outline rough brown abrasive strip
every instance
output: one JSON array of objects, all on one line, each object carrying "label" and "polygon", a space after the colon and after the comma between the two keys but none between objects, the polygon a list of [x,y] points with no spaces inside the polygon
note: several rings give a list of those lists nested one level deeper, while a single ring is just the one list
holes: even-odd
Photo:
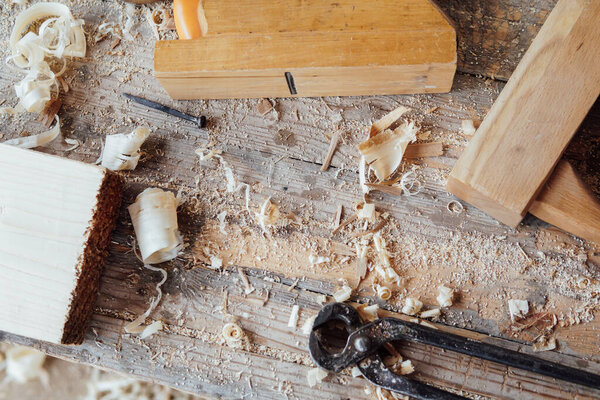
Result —
[{"label": "rough brown abrasive strip", "polygon": [[89,229],[91,229],[79,265],[77,273],[77,284],[71,295],[71,303],[61,342],[63,344],[81,344],[84,340],[87,323],[92,313],[94,304],[98,293],[100,277],[104,262],[108,254],[109,245],[112,233],[115,227],[121,204],[123,185],[123,181],[120,176],[107,170],[97,198],[96,206]]}]

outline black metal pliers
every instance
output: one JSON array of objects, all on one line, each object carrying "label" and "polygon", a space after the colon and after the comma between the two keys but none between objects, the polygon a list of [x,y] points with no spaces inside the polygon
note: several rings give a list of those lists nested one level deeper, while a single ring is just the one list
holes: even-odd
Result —
[{"label": "black metal pliers", "polygon": [[[402,340],[425,344],[536,373],[557,379],[594,388],[600,390],[600,376],[577,369],[546,361],[532,356],[434,329],[422,325],[393,318],[383,318],[367,324],[363,324],[357,311],[351,306],[341,303],[334,303],[324,306],[316,318],[309,339],[309,351],[314,362],[323,369],[334,372],[339,372],[348,367],[356,364],[365,378],[372,383],[383,388],[406,395],[416,399],[463,399],[465,398],[397,374],[385,366],[379,352],[386,343]],[[329,342],[321,328],[334,321],[342,322],[348,335],[343,351],[331,354],[324,343]]]}]

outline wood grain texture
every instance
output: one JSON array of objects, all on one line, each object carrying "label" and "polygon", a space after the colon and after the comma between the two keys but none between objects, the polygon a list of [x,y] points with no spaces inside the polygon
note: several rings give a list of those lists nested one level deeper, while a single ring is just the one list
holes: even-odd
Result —
[{"label": "wood grain texture", "polygon": [[510,226],[518,225],[526,213],[586,115],[600,94],[600,65],[596,62],[600,54],[600,28],[597,23],[600,16],[600,4],[595,2],[565,0],[558,3],[482,124],[474,138],[457,163],[448,180],[448,190],[463,199]]},{"label": "wood grain texture", "polygon": [[[366,138],[372,123],[400,105],[414,109],[406,118],[415,120],[432,133],[425,141],[444,143],[444,155],[412,161],[404,167],[415,168],[423,187],[419,196],[370,195],[378,210],[389,214],[399,225],[390,232],[389,246],[397,246],[392,262],[407,281],[406,291],[382,307],[397,311],[405,294],[418,297],[428,305],[435,305],[436,284],[452,281],[461,292],[454,306],[443,312],[442,326],[464,328],[461,334],[489,334],[493,343],[526,351],[534,337],[526,334],[508,335],[505,301],[509,296],[529,299],[533,307],[564,315],[584,308],[586,291],[563,282],[576,282],[581,277],[600,278],[599,249],[530,217],[517,229],[506,228],[467,203],[462,214],[450,213],[445,206],[454,198],[444,190],[445,178],[468,141],[459,133],[462,119],[483,119],[504,83],[458,73],[451,93],[413,96],[384,96],[277,99],[273,111],[262,117],[256,110],[256,100],[172,102],[151,76],[153,34],[142,21],[132,32],[143,40],[123,40],[116,53],[110,50],[110,40],[91,46],[85,63],[74,60],[66,77],[72,86],[61,112],[65,134],[82,142],[81,148],[67,154],[57,143],[46,151],[93,163],[98,157],[104,135],[129,131],[138,124],[147,124],[154,129],[143,149],[144,155],[136,170],[125,174],[124,206],[134,201],[137,194],[150,185],[181,192],[186,201],[179,212],[179,224],[188,246],[183,256],[164,266],[169,273],[162,302],[150,319],[165,321],[166,329],[143,341],[122,331],[124,325],[146,310],[161,276],[143,269],[131,251],[133,234],[126,208],[122,208],[101,285],[101,291],[84,344],[79,347],[55,346],[0,332],[0,339],[24,343],[69,360],[86,363],[178,387],[207,398],[248,399],[313,398],[371,400],[363,390],[364,380],[330,375],[320,387],[308,388],[305,374],[312,366],[307,357],[305,336],[286,327],[293,304],[301,307],[299,326],[319,309],[318,295],[334,293],[341,277],[352,276],[352,265],[337,264],[315,268],[307,279],[297,278],[310,268],[307,257],[313,241],[323,253],[346,244],[346,232],[331,236],[337,209],[342,205],[345,219],[362,196],[357,183],[357,144]],[[595,398],[598,394],[558,382],[550,382],[465,357],[406,344],[399,350],[416,363],[420,379],[496,398],[574,398]],[[494,70],[487,68],[507,57],[506,67],[519,56],[519,48],[539,26],[526,17],[537,13],[539,0],[530,8],[517,1],[467,1],[442,4],[448,13],[461,8],[459,25],[472,25],[472,39],[463,35],[460,42],[479,57],[472,73],[489,76]],[[276,229],[271,243],[244,209],[243,194],[229,196],[223,204],[225,185],[218,162],[198,162],[194,150],[214,141],[240,181],[252,184],[251,210],[255,212],[269,195],[283,212],[293,212],[310,224]],[[558,328],[559,350],[538,355],[568,365],[598,372],[600,323],[594,321]],[[595,154],[600,147],[600,106],[596,106],[566,153],[595,191],[600,185],[600,162]],[[209,270],[197,251],[206,245],[229,252],[215,215],[223,209],[228,210],[226,229],[238,243],[256,243],[255,252],[233,257],[234,263],[222,272]],[[123,91],[139,94],[196,115],[209,116],[207,131],[127,102],[120,96]],[[91,26],[121,21],[121,1],[109,0],[102,2],[73,2],[70,7]],[[229,291],[228,311],[238,317],[254,345],[247,350],[232,350],[221,341],[223,292]],[[8,139],[39,126],[17,119],[1,119],[0,130]],[[10,103],[13,99],[14,72],[0,65],[0,93]],[[319,172],[332,133],[339,130],[343,135],[327,172]],[[500,35],[509,15],[521,12],[524,18],[511,22],[511,36],[520,32],[517,45]],[[257,292],[245,297],[236,267],[242,267]],[[378,302],[367,287],[356,292],[356,301]],[[307,260],[296,272],[287,260]],[[279,264],[255,259],[271,253]],[[3,15],[14,15],[10,5],[1,4]]]},{"label": "wood grain texture", "polygon": [[75,344],[81,342],[97,293],[98,281],[110,235],[120,203],[120,180],[105,169],[79,162],[0,144],[0,168],[2,172],[0,179],[0,272],[4,278],[0,282],[0,328],[9,332],[55,343]]},{"label": "wood grain texture", "polygon": [[571,165],[565,161],[561,161],[554,170],[551,177],[533,203],[529,212],[543,220],[580,237],[600,244],[600,202],[590,189],[581,179]]},{"label": "wood grain texture", "polygon": [[442,13],[427,0],[405,0],[401,3],[386,0],[372,6],[347,0],[334,2],[328,0],[317,2],[255,2],[245,1],[228,4],[218,1],[203,2],[209,28],[207,35],[199,39],[157,42],[155,53],[155,75],[172,97],[177,99],[222,98],[288,97],[292,95],[284,76],[287,71],[293,75],[298,96],[390,94],[445,92],[450,90],[456,66],[456,33]]}]

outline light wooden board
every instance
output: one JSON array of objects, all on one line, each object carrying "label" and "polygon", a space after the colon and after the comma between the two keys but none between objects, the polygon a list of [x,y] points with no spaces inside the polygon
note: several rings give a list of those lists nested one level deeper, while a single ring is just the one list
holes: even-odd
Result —
[{"label": "light wooden board", "polygon": [[[157,42],[155,53],[155,75],[170,95],[176,99],[215,98],[240,98],[304,96],[390,94],[445,92],[450,90],[456,66],[456,33],[444,15],[427,0],[382,1],[372,6],[348,0],[334,2],[329,0],[307,3],[298,1],[288,2],[245,1],[228,4],[218,1],[206,1],[203,5],[209,26],[207,34],[200,39]],[[286,72],[293,77],[296,94],[287,86]]]},{"label": "light wooden board", "polygon": [[[0,144],[0,273],[3,277],[0,281],[0,329],[40,340],[67,344],[80,343],[83,339],[87,319],[91,314],[108,240],[120,203],[120,186],[112,183],[116,178],[103,168],[7,145]],[[106,195],[117,197],[106,202]]]},{"label": "light wooden board", "polygon": [[[149,124],[155,131],[143,148],[145,154],[136,171],[128,173],[124,205],[134,202],[135,196],[149,185],[181,191],[188,200],[179,213],[180,227],[189,246],[184,255],[167,266],[170,275],[164,287],[166,295],[152,318],[164,320],[169,329],[142,341],[123,332],[123,326],[146,309],[161,275],[144,271],[131,251],[133,232],[126,209],[122,209],[87,340],[78,348],[51,346],[11,335],[1,336],[6,340],[30,344],[67,359],[87,363],[165,383],[210,398],[284,398],[287,390],[289,398],[366,399],[363,380],[332,376],[320,387],[309,389],[305,373],[311,366],[306,353],[306,338],[298,331],[287,330],[287,322],[293,303],[301,306],[299,326],[320,307],[314,299],[321,293],[334,293],[342,276],[352,277],[352,268],[342,264],[326,265],[311,272],[313,278],[295,280],[309,269],[308,262],[295,271],[285,260],[304,260],[310,249],[301,243],[314,240],[318,252],[345,244],[346,233],[330,236],[338,204],[344,205],[344,219],[359,199],[356,144],[367,137],[371,123],[401,104],[414,109],[410,115],[432,134],[425,142],[442,141],[444,156],[413,160],[404,167],[417,167],[424,186],[420,196],[402,197],[373,193],[373,200],[380,211],[387,211],[400,224],[389,233],[396,267],[409,279],[406,293],[420,297],[427,305],[435,304],[437,282],[455,282],[461,293],[455,305],[444,313],[442,324],[493,335],[494,343],[521,350],[534,338],[526,331],[511,337],[504,332],[508,324],[505,300],[509,297],[528,298],[534,307],[564,314],[581,308],[586,290],[557,285],[582,275],[598,278],[600,249],[553,229],[529,216],[518,230],[497,225],[489,216],[467,205],[461,214],[450,213],[445,206],[454,198],[444,191],[444,180],[468,141],[460,133],[461,119],[482,119],[504,84],[459,73],[451,93],[435,95],[276,100],[274,110],[261,117],[254,101],[172,102],[150,76],[152,59],[151,35],[142,22],[139,29],[145,41],[124,42],[111,52],[109,40],[90,47],[87,63],[73,62],[72,89],[64,99],[65,133],[82,141],[82,147],[68,154],[59,143],[46,150],[89,162],[97,160],[105,133],[127,132],[137,123]],[[225,273],[209,271],[196,250],[204,243],[217,247],[224,245],[215,214],[227,209],[227,230],[257,242],[260,258],[268,241],[244,209],[243,193],[224,197],[223,173],[216,161],[198,162],[193,150],[214,140],[240,180],[252,184],[252,211],[270,195],[283,211],[297,213],[309,225],[279,229],[273,235],[279,247],[267,247],[282,261],[278,266],[252,259],[251,252],[239,258]],[[473,20],[475,29],[489,23],[471,43],[461,56],[474,52],[481,57],[469,72],[490,76],[506,54],[517,60],[520,46],[537,26],[530,18],[552,2],[536,2],[535,9],[506,1],[506,11],[495,10],[489,5],[470,1],[443,5],[449,13],[457,12],[459,25]],[[465,358],[409,345],[400,351],[415,361],[421,379],[495,398],[515,398],[521,374]],[[560,350],[540,355],[561,363],[598,372],[598,323],[594,321],[557,329]],[[597,106],[566,153],[589,184],[600,180],[600,162],[591,155],[600,148],[600,110]],[[187,124],[125,102],[119,92],[133,92],[209,118],[209,131],[200,131]],[[254,344],[248,351],[230,350],[221,339],[223,291],[230,291],[228,311],[238,317]],[[527,378],[523,394],[536,398],[596,397],[585,389]],[[120,2],[73,4],[74,13],[94,24],[120,20]],[[33,132],[38,126],[18,119],[0,122],[4,138],[17,136],[22,128]],[[343,135],[328,172],[319,172],[333,132],[342,131]],[[517,12],[524,14],[522,20],[510,22],[510,32],[523,32],[516,45],[500,37],[501,27]],[[3,96],[12,100],[13,72],[0,67],[0,79]],[[244,298],[236,266],[243,267],[257,292]],[[382,306],[397,311],[405,292]],[[355,299],[373,301],[367,284]],[[264,298],[267,289],[271,295],[262,308],[255,298]],[[519,246],[535,263],[531,265],[521,253]],[[554,279],[547,271],[550,263],[555,268]],[[281,246],[290,238],[301,238],[286,246]],[[511,63],[501,64],[509,72]]]},{"label": "light wooden board", "polygon": [[474,138],[457,163],[448,180],[448,189],[459,197],[483,210],[507,225],[517,226],[525,215],[551,173],[568,144],[600,93],[600,67],[596,61],[600,56],[600,28],[597,23],[600,16],[600,4],[594,2],[565,0],[559,2],[551,14],[477,132]]}]

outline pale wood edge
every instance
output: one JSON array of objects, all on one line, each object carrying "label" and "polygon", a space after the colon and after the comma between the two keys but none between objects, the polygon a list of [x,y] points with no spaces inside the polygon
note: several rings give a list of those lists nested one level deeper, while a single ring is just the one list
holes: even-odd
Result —
[{"label": "pale wood edge", "polygon": [[84,340],[87,323],[91,316],[98,292],[101,272],[107,255],[111,237],[115,227],[120,208],[123,188],[123,179],[118,175],[107,170],[98,193],[96,206],[87,233],[87,240],[77,269],[76,286],[71,294],[71,300],[60,344],[81,344]]},{"label": "pale wood edge", "polygon": [[490,198],[469,185],[461,181],[450,175],[447,181],[446,188],[449,192],[486,213],[504,224],[514,228],[517,227],[524,217],[526,213],[520,214],[515,212],[502,206]]},{"label": "pale wood edge", "polygon": [[[153,73],[170,97],[179,100],[210,99],[311,97],[334,96],[393,95],[410,94],[447,93],[451,91],[456,71],[456,62],[446,64],[430,64],[424,69],[429,76],[434,78],[436,82],[418,80],[413,68],[422,68],[423,66],[404,65],[393,68],[388,66],[384,67],[387,73],[383,74],[377,67],[346,67],[338,69],[340,73],[336,78],[331,75],[332,68],[310,68],[304,73],[303,69],[296,69],[292,71],[298,90],[298,95],[292,95],[285,83],[285,69],[275,72],[269,71],[269,75],[254,74],[254,76],[235,75],[208,77],[197,77],[169,75],[162,73]],[[391,85],[390,69],[394,69],[393,74],[399,79],[409,74],[415,75],[415,82],[403,82]],[[181,90],[175,86],[177,81],[185,81],[186,90]],[[368,81],[368,84],[358,85],[360,81]],[[308,88],[303,82],[310,84]],[[245,74],[252,71],[244,71]]]}]

